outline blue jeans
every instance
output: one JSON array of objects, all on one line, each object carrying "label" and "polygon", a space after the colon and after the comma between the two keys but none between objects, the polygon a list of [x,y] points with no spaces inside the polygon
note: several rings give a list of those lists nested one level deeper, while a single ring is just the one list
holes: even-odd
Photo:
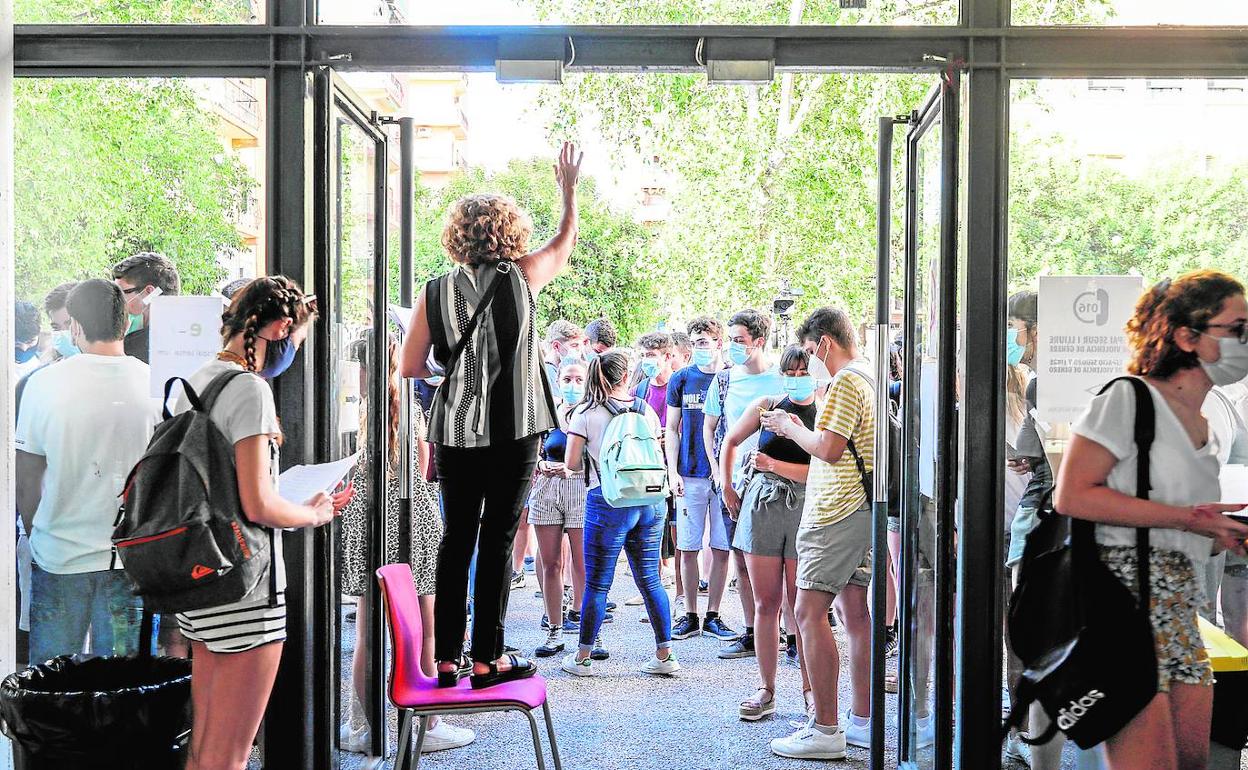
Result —
[{"label": "blue jeans", "polygon": [[658,647],[671,647],[671,617],[668,597],[662,586],[660,574],[661,545],[667,510],[658,506],[612,507],[606,503],[598,486],[588,490],[586,501],[584,540],[586,576],[579,640],[581,651],[590,651],[602,625],[606,610],[607,595],[612,584],[621,550],[626,552],[635,583],[642,594]]},{"label": "blue jeans", "polygon": [[132,586],[123,570],[107,570],[74,574],[56,574],[45,572],[35,563],[32,567],[30,619],[30,663],[40,663],[59,655],[81,653],[90,629],[90,652],[94,655],[132,655],[138,650],[142,610],[141,600],[131,592]]}]

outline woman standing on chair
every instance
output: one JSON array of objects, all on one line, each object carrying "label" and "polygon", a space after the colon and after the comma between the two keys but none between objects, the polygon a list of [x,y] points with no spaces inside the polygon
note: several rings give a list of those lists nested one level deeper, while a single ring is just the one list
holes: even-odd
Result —
[{"label": "woman standing on chair", "polygon": [[[537,251],[527,252],[532,220],[508,197],[486,194],[466,196],[453,204],[442,242],[455,265],[449,272],[428,282],[417,300],[411,332],[404,342],[401,371],[404,377],[428,378],[430,355],[445,371],[445,378],[433,397],[428,440],[438,445],[436,464],[446,516],[446,528],[438,559],[435,611],[435,651],[440,686],[454,686],[460,677],[471,672],[473,687],[480,688],[534,675],[534,663],[504,652],[504,625],[510,588],[512,544],[536,466],[541,435],[557,426],[551,388],[544,375],[536,295],[566,268],[577,234],[576,190],[582,157],[571,143],[564,143],[554,170],[563,200],[563,213],[555,236]],[[475,546],[478,553],[475,581],[471,665],[463,657],[469,563]]]}]

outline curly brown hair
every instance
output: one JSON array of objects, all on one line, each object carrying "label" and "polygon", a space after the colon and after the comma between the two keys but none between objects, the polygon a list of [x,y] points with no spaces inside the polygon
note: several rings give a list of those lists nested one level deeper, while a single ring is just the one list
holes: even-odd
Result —
[{"label": "curly brown hair", "polygon": [[514,261],[524,256],[533,227],[531,219],[511,197],[494,194],[476,194],[462,197],[450,207],[447,223],[442,234],[442,244],[451,258],[458,263],[476,266],[505,260]]},{"label": "curly brown hair", "polygon": [[1212,270],[1201,270],[1185,274],[1174,280],[1167,279],[1158,283],[1138,300],[1132,317],[1126,325],[1127,338],[1132,352],[1128,370],[1133,375],[1166,378],[1178,371],[1199,366],[1199,360],[1195,352],[1184,351],[1176,342],[1176,335],[1182,328],[1203,332],[1212,317],[1219,313],[1225,300],[1244,293],[1244,286],[1230,275]]}]

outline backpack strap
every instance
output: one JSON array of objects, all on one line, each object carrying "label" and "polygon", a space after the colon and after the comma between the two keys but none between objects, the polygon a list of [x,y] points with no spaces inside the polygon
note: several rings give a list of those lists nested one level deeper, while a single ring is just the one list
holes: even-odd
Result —
[{"label": "backpack strap", "polygon": [[210,412],[214,407],[216,401],[227,385],[236,377],[250,373],[244,370],[236,370],[232,369],[217,376],[208,384],[200,398],[202,405],[201,411]]},{"label": "backpack strap", "polygon": [[205,410],[196,392],[191,385],[186,379],[179,377],[172,377],[166,381],[164,388],[164,395],[161,403],[163,419],[171,419],[173,415],[169,408],[168,403],[174,384],[179,382],[182,383],[183,391],[194,410],[203,412]]}]

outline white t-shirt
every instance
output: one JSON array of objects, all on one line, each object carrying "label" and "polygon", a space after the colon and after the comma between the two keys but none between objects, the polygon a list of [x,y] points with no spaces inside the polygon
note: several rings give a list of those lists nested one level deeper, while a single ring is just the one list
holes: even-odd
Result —
[{"label": "white t-shirt", "polygon": [[33,562],[48,573],[71,574],[108,570],[111,562],[111,537],[119,507],[119,496],[132,469],[146,449],[157,420],[156,401],[149,396],[149,366],[132,357],[81,353],[31,374],[25,389],[15,438],[16,449],[46,458],[41,500],[34,517],[30,541]]},{"label": "white t-shirt", "polygon": [[[1219,501],[1220,495],[1219,472],[1219,436],[1210,430],[1209,439],[1202,448],[1194,447],[1187,433],[1161,393],[1149,385],[1155,407],[1156,433],[1150,456],[1151,500],[1174,506],[1188,506]],[[1072,427],[1072,432],[1100,444],[1119,460],[1107,478],[1107,487],[1131,496],[1136,494],[1136,447],[1134,441],[1135,398],[1133,389],[1126,383],[1117,383],[1105,393],[1094,398],[1084,415]],[[1156,549],[1180,551],[1188,556],[1198,575],[1211,554],[1212,539],[1197,534],[1173,529],[1153,528],[1150,534],[1150,546]],[[1135,546],[1136,530],[1131,527],[1097,524],[1096,539],[1102,545]]]},{"label": "white t-shirt", "polygon": [[[603,435],[610,421],[613,416],[606,406],[600,405],[591,408],[581,404],[574,410],[567,429],[568,435],[576,435],[585,439],[588,453],[596,465],[599,460]],[[656,412],[642,399],[643,415],[651,427],[656,438],[662,435],[662,428]],[[612,401],[619,410],[626,411],[633,408],[637,398],[622,401],[612,398]],[[590,472],[588,488],[600,487],[600,482],[596,473]]]},{"label": "white t-shirt", "polygon": [[[270,385],[257,375],[249,373],[237,376],[226,385],[210,411],[209,416],[229,441],[235,444],[244,439],[258,435],[279,435],[281,431]],[[202,396],[212,381],[219,375],[229,371],[243,371],[243,366],[213,358],[188,378],[196,393]],[[274,538],[275,549],[273,562],[277,567],[277,585],[279,591],[284,591],[286,584],[281,532],[276,532]],[[270,473],[275,490],[278,484],[279,464],[279,453],[276,441],[270,441]],[[247,602],[268,597],[269,583],[267,579],[259,582],[253,592],[239,601]],[[191,405],[183,392],[177,400],[174,412],[179,413],[189,410]]]},{"label": "white t-shirt", "polygon": [[1222,389],[1213,387],[1202,406],[1202,412],[1208,423],[1210,434],[1216,437],[1218,442],[1218,464],[1248,464],[1248,429],[1240,415],[1237,407]]}]

